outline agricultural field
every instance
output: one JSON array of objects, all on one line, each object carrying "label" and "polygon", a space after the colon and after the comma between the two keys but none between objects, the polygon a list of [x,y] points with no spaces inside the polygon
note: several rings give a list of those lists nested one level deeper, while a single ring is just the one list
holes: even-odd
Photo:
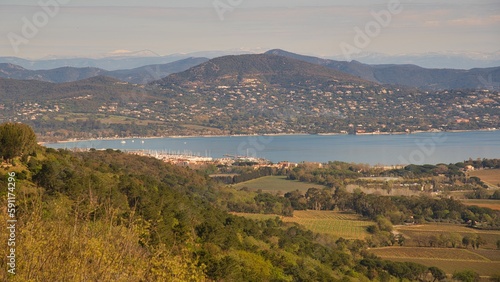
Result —
[{"label": "agricultural field", "polygon": [[466,205],[471,206],[472,205],[486,208],[490,208],[494,210],[500,210],[500,200],[477,199],[470,199],[465,200],[462,200],[462,203]]},{"label": "agricultural field", "polygon": [[434,248],[418,247],[385,247],[372,249],[369,251],[382,258],[395,261],[409,261],[419,263],[428,266],[436,266],[444,270],[447,274],[451,274],[456,271],[461,271],[467,269],[475,271],[482,276],[489,276],[500,273],[500,258],[498,254],[500,251],[490,250],[474,251],[466,249]]},{"label": "agricultural field", "polygon": [[285,176],[268,176],[259,178],[236,184],[232,187],[239,189],[246,187],[250,189],[248,190],[256,191],[260,189],[264,192],[275,194],[278,192],[284,193],[297,190],[301,191],[305,193],[309,188],[323,188],[326,186],[316,184],[308,183],[292,180],[287,180]]},{"label": "agricultural field", "polygon": [[328,234],[349,239],[363,239],[369,235],[366,229],[369,226],[374,224],[374,222],[362,220],[358,215],[346,213],[342,213],[330,211],[294,211],[294,217],[286,217],[281,220],[288,222],[295,222],[314,232]]},{"label": "agricultural field", "polygon": [[[355,214],[335,212],[333,211],[315,211],[309,210],[307,211],[294,211],[294,217],[280,217],[283,222],[290,222],[297,223],[314,232],[319,233],[332,235],[336,237],[342,237],[346,239],[365,239],[369,234],[366,230],[367,227],[374,224],[374,222],[362,220],[361,217]],[[276,217],[276,215],[255,214],[243,213],[232,213],[234,214],[254,219],[263,220]]]},{"label": "agricultural field", "polygon": [[482,170],[477,170],[468,172],[469,176],[474,176],[479,178],[484,182],[488,184],[492,187],[499,187],[500,189],[500,169],[486,169]]},{"label": "agricultural field", "polygon": [[468,250],[472,252],[473,252],[490,260],[495,261],[500,261],[500,250],[493,250],[481,249],[478,249],[474,250]]},{"label": "agricultural field", "polygon": [[448,235],[452,233],[456,233],[463,237],[464,235],[477,234],[487,242],[479,247],[482,249],[496,249],[496,243],[500,238],[500,230],[482,230],[470,228],[461,225],[445,224],[426,224],[424,225],[396,226],[395,229],[399,232],[403,234],[406,239],[405,245],[410,246],[417,246],[417,239],[420,239],[426,242],[432,236],[438,236],[441,234]]}]

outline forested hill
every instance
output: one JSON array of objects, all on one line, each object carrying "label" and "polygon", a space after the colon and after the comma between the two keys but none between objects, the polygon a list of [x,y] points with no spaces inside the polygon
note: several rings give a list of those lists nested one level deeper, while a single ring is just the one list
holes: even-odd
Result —
[{"label": "forested hill", "polygon": [[[247,191],[236,191],[213,182],[205,173],[171,165],[156,159],[127,154],[109,149],[105,151],[73,152],[37,146],[34,133],[28,126],[8,123],[0,125],[0,188],[0,205],[8,207],[7,198],[14,198],[16,212],[0,213],[0,222],[6,223],[8,219],[16,218],[16,275],[8,274],[5,267],[0,271],[0,280],[5,281],[7,276],[13,281],[338,281],[352,277],[364,280],[388,281],[392,277],[416,280],[428,276],[428,268],[417,263],[384,261],[366,252],[369,242],[361,240],[349,240],[316,234],[292,223],[284,223],[278,218],[256,221],[232,215],[226,211],[231,204],[248,198]],[[244,201],[264,212],[271,207],[273,213],[279,206],[290,214],[291,203],[286,198],[258,192],[254,204]],[[8,242],[9,232],[0,232],[0,241]],[[5,266],[8,258],[1,255],[0,263]]]},{"label": "forested hill", "polygon": [[286,87],[292,85],[303,85],[301,86],[334,83],[353,83],[357,85],[376,85],[376,84],[342,72],[318,65],[282,56],[267,54],[258,54],[254,55],[249,55],[227,56],[216,58],[182,72],[171,75],[154,83],[169,85],[175,84],[180,85],[194,85],[198,84],[203,85],[234,85],[246,81],[253,80],[257,83]]},{"label": "forested hill", "polygon": [[[4,281],[8,275],[12,281],[266,281],[336,281],[346,276],[366,277],[373,268],[361,265],[362,261],[376,259],[361,251],[367,246],[363,241],[332,240],[315,234],[296,225],[286,225],[278,218],[265,221],[254,221],[231,215],[224,211],[218,200],[226,194],[204,174],[187,169],[166,164],[156,159],[136,156],[111,150],[80,153],[36,147],[17,151],[16,155],[3,156],[1,170],[0,187],[7,187],[7,183],[17,183],[12,192],[16,195],[16,276],[6,273],[6,267],[2,268],[0,279]],[[33,138],[21,138],[25,133],[15,131],[16,125],[8,124],[0,127],[2,146],[17,146],[6,141],[20,138],[18,144],[32,144]],[[376,267],[379,277],[390,278],[390,266],[398,265],[408,267],[408,263],[385,262]],[[7,207],[7,188],[0,192],[2,206]],[[1,232],[0,240],[7,242],[9,233]],[[7,222],[8,214],[1,213],[0,222]],[[1,256],[0,263],[7,266],[7,256]],[[426,268],[418,264],[420,276]]]},{"label": "forested hill", "polygon": [[[111,150],[79,153],[41,148],[25,162],[16,158],[14,166],[4,164],[0,173],[15,172],[17,180],[18,234],[18,264],[13,281],[80,281],[84,280],[99,281],[337,281],[359,263],[359,254],[345,249],[346,243],[320,244],[313,233],[297,226],[286,226],[278,219],[258,222],[228,214],[215,205],[216,187],[206,176],[187,169],[165,164],[155,159],[129,155]],[[7,187],[7,177],[1,177],[0,186]],[[2,192],[2,205],[6,206],[5,188]],[[1,240],[6,241],[8,234],[2,231]],[[4,268],[0,276],[4,279],[7,275]],[[6,266],[6,258],[2,255],[1,263]],[[6,215],[2,213],[2,222],[6,222]]]},{"label": "forested hill", "polygon": [[106,76],[98,76],[78,81],[59,84],[41,81],[31,80],[20,80],[0,78],[0,98],[3,103],[15,102],[24,103],[57,102],[72,100],[76,102],[77,111],[81,111],[86,109],[85,100],[94,100],[95,102],[91,103],[94,108],[105,102],[115,102],[130,101],[132,96],[136,98],[140,95],[141,99],[146,99],[147,93],[141,90],[137,87]]}]

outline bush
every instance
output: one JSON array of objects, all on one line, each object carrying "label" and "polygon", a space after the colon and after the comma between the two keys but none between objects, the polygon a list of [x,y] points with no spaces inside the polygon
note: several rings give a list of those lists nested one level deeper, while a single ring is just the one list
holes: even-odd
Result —
[{"label": "bush", "polygon": [[463,270],[465,271],[455,272],[453,275],[453,279],[465,282],[475,282],[480,280],[480,278],[479,274],[471,270]]}]

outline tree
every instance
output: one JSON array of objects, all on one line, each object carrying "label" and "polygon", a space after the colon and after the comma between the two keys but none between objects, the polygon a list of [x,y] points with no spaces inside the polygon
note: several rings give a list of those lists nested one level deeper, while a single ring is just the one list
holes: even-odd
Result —
[{"label": "tree", "polygon": [[403,246],[405,242],[406,238],[402,235],[404,234],[397,234],[396,237],[397,243],[398,241],[399,246]]},{"label": "tree", "polygon": [[432,266],[433,267],[429,267],[429,269],[428,269],[434,279],[433,278],[433,282],[437,281],[435,280],[440,281],[446,279],[446,273],[438,267]]},{"label": "tree", "polygon": [[487,243],[487,241],[479,235],[478,235],[475,241],[476,250],[477,249],[479,249],[480,245],[483,245]]},{"label": "tree", "polygon": [[462,241],[462,236],[458,233],[451,233],[449,239],[452,247],[455,248],[458,246],[459,246]]},{"label": "tree", "polygon": [[462,238],[462,243],[466,249],[469,245],[470,244],[471,244],[469,236],[466,236]]},{"label": "tree", "polygon": [[307,201],[300,191],[299,190],[295,190],[295,191],[288,192],[284,194],[284,197],[288,199],[289,199],[290,202],[293,209],[296,210],[306,210],[307,208]]},{"label": "tree", "polygon": [[5,160],[9,161],[16,157],[21,157],[29,155],[35,152],[36,144],[37,146],[36,136],[33,130],[27,125],[19,123],[5,123],[0,126],[0,157],[5,159]]},{"label": "tree", "polygon": [[480,280],[480,278],[479,274],[471,270],[465,270],[463,271],[454,273],[452,278],[456,280],[462,281],[465,282],[475,282]]},{"label": "tree", "polygon": [[424,265],[412,262],[405,262],[409,270],[408,275],[409,276],[408,278],[413,281],[422,281],[424,276],[426,275],[428,268],[425,266]]},{"label": "tree", "polygon": [[305,196],[308,201],[308,208],[315,210],[324,210],[329,208],[328,205],[329,201],[331,198],[327,191],[321,189],[315,188],[309,188],[305,195]]},{"label": "tree", "polygon": [[386,218],[382,216],[378,216],[376,219],[377,224],[380,230],[383,231],[392,232],[393,228],[393,226],[391,222]]},{"label": "tree", "polygon": [[470,234],[472,235],[467,235],[464,237],[468,237],[469,242],[472,248],[475,249],[478,247],[479,247],[480,244],[478,244],[478,235],[474,234]]}]

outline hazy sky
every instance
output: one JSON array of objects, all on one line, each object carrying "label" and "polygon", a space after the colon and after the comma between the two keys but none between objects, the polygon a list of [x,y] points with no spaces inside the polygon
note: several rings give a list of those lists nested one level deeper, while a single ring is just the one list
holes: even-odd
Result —
[{"label": "hazy sky", "polygon": [[[93,57],[122,50],[138,51],[149,50],[162,55],[200,51],[238,49],[252,50],[280,48],[295,52],[324,56],[341,55],[347,45],[359,51],[392,54],[418,53],[452,51],[491,52],[500,51],[500,0],[425,0],[421,1],[375,0],[342,1],[324,0],[142,0],[0,0],[0,56],[14,56],[26,58],[40,58],[52,55]],[[377,22],[374,13],[384,16]],[[391,2],[393,9],[388,8]]]}]

